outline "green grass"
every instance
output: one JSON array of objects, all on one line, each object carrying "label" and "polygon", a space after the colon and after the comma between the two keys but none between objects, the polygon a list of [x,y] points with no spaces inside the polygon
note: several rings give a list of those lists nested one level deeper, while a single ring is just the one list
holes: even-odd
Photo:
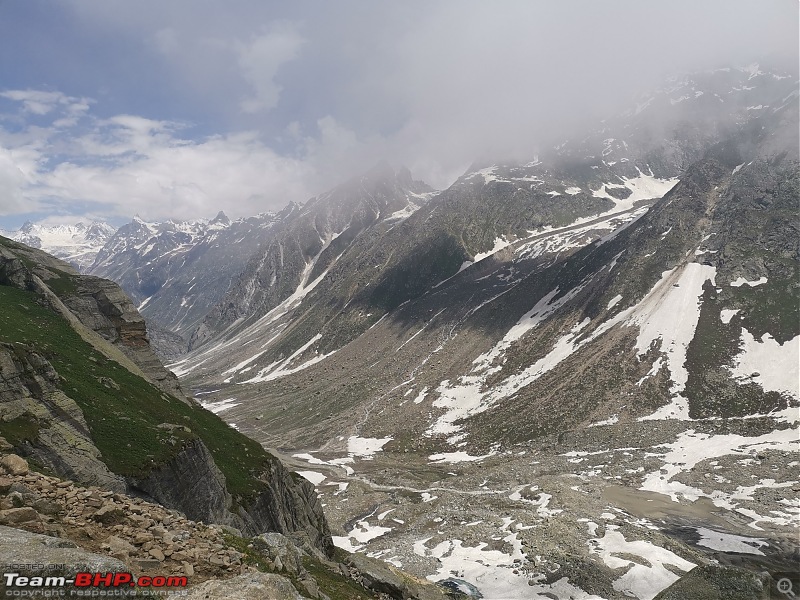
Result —
[{"label": "green grass", "polygon": [[34,442],[38,436],[40,426],[38,421],[31,415],[25,414],[10,421],[0,421],[0,437],[5,438],[8,442],[14,446],[18,446],[27,442]]},{"label": "green grass", "polygon": [[[226,477],[228,488],[232,495],[247,500],[265,488],[255,477],[266,469],[274,458],[263,450],[257,443],[231,428],[215,415],[196,406],[191,406],[160,391],[151,384],[114,361],[107,358],[82,339],[65,320],[37,302],[38,297],[34,293],[0,285],[0,341],[23,344],[45,357],[60,375],[60,387],[82,410],[90,429],[93,441],[100,451],[104,462],[114,473],[135,478],[144,478],[153,467],[163,464],[176,455],[187,441],[200,438],[210,450],[217,465]],[[0,425],[0,431],[17,441],[35,437],[37,424],[17,419]],[[177,428],[167,429],[158,427],[162,422],[190,427],[190,432]],[[103,384],[100,378],[110,378],[119,386],[118,390]]]}]

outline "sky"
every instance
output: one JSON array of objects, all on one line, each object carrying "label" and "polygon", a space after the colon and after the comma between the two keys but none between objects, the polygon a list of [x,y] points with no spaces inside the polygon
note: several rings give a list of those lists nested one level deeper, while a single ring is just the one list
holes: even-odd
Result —
[{"label": "sky", "polygon": [[281,209],[290,201],[304,201],[384,160],[410,168],[414,176],[442,190],[477,160],[526,159],[572,130],[630,105],[636,94],[658,87],[666,77],[687,71],[778,59],[797,64],[799,3],[795,0],[673,0],[661,2],[637,0],[499,0],[488,2],[465,0],[350,1],[198,0],[0,0],[0,229],[15,229],[27,220],[51,223],[96,219],[119,225],[137,214],[148,220],[210,218],[222,209],[232,218]]}]

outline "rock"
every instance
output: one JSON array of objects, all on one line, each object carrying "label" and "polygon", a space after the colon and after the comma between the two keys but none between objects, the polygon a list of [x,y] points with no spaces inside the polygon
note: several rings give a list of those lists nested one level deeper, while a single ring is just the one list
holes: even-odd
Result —
[{"label": "rock", "polygon": [[0,460],[0,466],[8,473],[12,475],[26,475],[29,471],[29,467],[27,461],[21,457],[15,454],[9,454],[4,456]]},{"label": "rock", "polygon": [[38,512],[44,515],[56,515],[63,511],[60,504],[54,501],[42,498],[37,500],[32,503],[32,507]]},{"label": "rock", "polygon": [[190,577],[194,575],[194,566],[190,563],[184,560],[181,564],[185,575],[186,575]]},{"label": "rock", "polygon": [[161,561],[153,559],[140,559],[136,561],[136,562],[141,570],[147,572],[151,572],[160,569],[162,565]]},{"label": "rock", "polygon": [[107,524],[115,522],[123,518],[124,514],[120,508],[113,504],[109,503],[104,505],[99,509],[92,516],[93,519],[102,523]]},{"label": "rock", "polygon": [[0,437],[0,452],[6,452],[13,449],[13,447],[4,437]]},{"label": "rock", "polygon": [[447,596],[438,586],[414,579],[409,575],[403,574],[388,563],[373,559],[361,554],[352,554],[346,559],[346,564],[356,569],[361,576],[361,581],[363,585],[371,590],[380,594],[385,594],[397,600],[405,600],[411,598],[422,600],[446,600]]},{"label": "rock", "polygon": [[23,507],[19,508],[12,508],[0,511],[0,523],[7,524],[15,524],[41,520],[40,516],[35,509],[28,507]]},{"label": "rock", "polygon": [[26,503],[25,499],[23,495],[20,491],[13,491],[9,493],[6,499],[9,505],[9,508],[18,508],[24,506]]},{"label": "rock", "polygon": [[311,598],[317,599],[328,598],[325,594],[322,593],[316,581],[309,576],[298,579],[298,583],[304,593]]},{"label": "rock", "polygon": [[128,554],[136,552],[137,548],[132,544],[126,540],[112,535],[105,542],[109,547],[110,551],[113,553]]},{"label": "rock", "polygon": [[[19,567],[18,572],[24,576],[46,575],[51,576],[69,576],[79,572],[95,572],[128,571],[127,567],[118,560],[85,551],[76,547],[74,543],[68,540],[27,532],[7,527],[0,526],[0,564],[8,565],[13,564]],[[61,565],[62,569],[50,569],[43,573],[35,570],[35,565]]]},{"label": "rock", "polygon": [[279,571],[284,569],[291,574],[298,574],[302,569],[302,558],[300,552],[291,540],[287,537],[279,533],[273,532],[263,534],[252,539],[253,546],[269,557]]},{"label": "rock", "polygon": [[149,555],[153,557],[155,560],[162,561],[165,559],[165,555],[162,550],[158,547],[154,547],[149,550]]},{"label": "rock", "polygon": [[273,600],[305,600],[294,587],[289,579],[279,575],[256,572],[243,574],[233,578],[222,581],[216,580],[207,581],[190,589],[184,598],[196,600],[226,600],[233,598],[240,600],[262,600],[266,598]]},{"label": "rock", "polygon": [[12,480],[4,476],[0,476],[0,494],[6,494],[9,490],[12,484]]}]

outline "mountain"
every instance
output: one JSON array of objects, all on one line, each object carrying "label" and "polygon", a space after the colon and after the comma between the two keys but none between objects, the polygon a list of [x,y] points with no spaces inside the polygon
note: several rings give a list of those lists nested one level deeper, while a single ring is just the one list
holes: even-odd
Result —
[{"label": "mountain", "polygon": [[227,292],[236,277],[273,227],[282,219],[283,215],[264,214],[249,218],[232,221],[221,211],[214,219],[180,222],[148,223],[137,217],[130,223],[121,227],[105,244],[88,270],[91,274],[112,279],[120,285],[138,306],[138,310],[147,318],[156,350],[162,358],[174,358],[186,352],[187,338],[213,305]]},{"label": "mountain", "polygon": [[191,347],[198,347],[218,333],[232,326],[239,330],[285,303],[291,304],[308,294],[350,248],[362,246],[364,238],[374,238],[390,227],[403,221],[420,208],[432,195],[432,189],[422,182],[413,180],[410,170],[402,169],[397,173],[385,162],[377,165],[361,177],[357,177],[302,205],[291,205],[285,209],[282,224],[251,258],[228,292],[208,313],[192,336]]},{"label": "mountain", "polygon": [[508,598],[555,597],[650,598],[665,595],[730,597],[728,585],[755,594],[795,571],[797,486],[800,337],[798,306],[798,78],[755,66],[698,74],[674,81],[627,113],[609,119],[582,138],[541,150],[527,162],[478,162],[448,189],[432,195],[403,220],[374,219],[344,246],[329,251],[325,242],[343,230],[321,228],[311,250],[298,249],[283,290],[275,293],[281,245],[253,260],[207,320],[200,342],[173,367],[185,384],[202,393],[203,402],[296,467],[313,473],[338,546],[379,557],[475,597]]},{"label": "mountain", "polygon": [[38,250],[0,237],[0,397],[3,406],[0,433],[14,451],[42,469],[84,484],[144,497],[179,510],[192,519],[228,525],[252,535],[266,531],[286,533],[303,532],[314,547],[327,554],[332,550],[328,528],[311,483],[291,475],[275,457],[185,396],[173,374],[165,370],[148,345],[144,321],[116,283],[80,274],[69,265]]},{"label": "mountain", "polygon": [[113,227],[103,222],[94,221],[87,226],[81,222],[74,225],[60,225],[50,226],[26,222],[18,231],[4,232],[0,231],[2,235],[29,246],[40,249],[66,261],[79,270],[84,272],[91,266],[100,250],[116,231]]}]

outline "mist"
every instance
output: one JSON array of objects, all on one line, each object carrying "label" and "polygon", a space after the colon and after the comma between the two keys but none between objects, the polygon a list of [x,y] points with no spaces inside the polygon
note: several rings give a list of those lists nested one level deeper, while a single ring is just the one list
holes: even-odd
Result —
[{"label": "mist", "polygon": [[[656,3],[625,0],[597,2],[410,2],[386,4],[239,1],[225,4],[179,0],[171,3],[74,0],[57,6],[36,0],[24,4],[0,3],[0,66],[4,75],[0,111],[0,226],[23,217],[83,214],[122,219],[136,212],[150,219],[209,217],[222,208],[232,217],[279,209],[291,200],[303,201],[385,159],[439,189],[447,186],[477,159],[524,159],[596,121],[628,109],[638,94],[659,87],[667,77],[690,71],[760,62],[798,74],[798,4],[792,0],[768,2],[721,1]],[[44,91],[67,99],[35,104],[31,93]]]}]

